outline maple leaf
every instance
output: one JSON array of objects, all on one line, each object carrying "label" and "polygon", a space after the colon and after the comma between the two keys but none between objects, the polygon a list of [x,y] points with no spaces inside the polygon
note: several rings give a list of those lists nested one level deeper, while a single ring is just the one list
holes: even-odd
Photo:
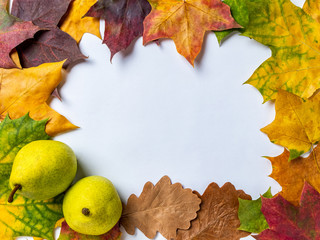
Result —
[{"label": "maple leaf", "polygon": [[1,48],[0,57],[0,68],[12,68],[16,67],[10,56],[11,51],[18,45],[27,39],[32,38],[36,32],[37,32],[41,29],[29,21],[24,22],[21,20],[9,14],[7,10],[9,1],[7,0],[0,0],[0,50]]},{"label": "maple leaf", "polygon": [[103,0],[99,0],[95,5],[91,7],[86,16],[96,17],[100,18],[105,19],[105,30],[103,43],[105,43],[109,48],[111,52],[111,60],[116,53],[127,48],[131,43],[134,39],[142,35],[143,31],[143,21],[148,14],[149,14],[151,10],[151,6],[147,0],[121,0],[117,1]]},{"label": "maple leaf", "polygon": [[9,187],[9,178],[13,161],[17,153],[22,147],[31,142],[37,140],[45,140],[50,138],[45,132],[45,127],[46,121],[35,121],[26,115],[18,119],[10,120],[8,116],[0,123],[0,186],[1,190],[0,195],[0,239],[13,239],[19,236],[35,236],[45,238],[49,240],[53,240],[53,232],[56,221],[62,217],[62,210],[61,206],[62,200],[62,195],[53,199],[42,201],[29,200],[18,195],[16,195],[12,204],[6,202],[11,191]]},{"label": "maple leaf", "polygon": [[120,240],[121,236],[120,226],[118,222],[111,230],[106,233],[102,235],[95,236],[91,235],[86,235],[78,233],[71,229],[65,221],[62,222],[62,223],[60,236],[59,236],[58,240]]},{"label": "maple leaf", "polygon": [[12,7],[11,11],[12,15],[16,16],[26,21],[32,21],[34,24],[43,28],[48,28],[57,26],[60,20],[67,10],[69,5],[72,0],[13,0]]},{"label": "maple leaf", "polygon": [[85,58],[80,51],[77,43],[71,36],[57,28],[57,25],[62,17],[66,12],[71,1],[71,0],[63,1],[65,0],[52,0],[48,1],[38,0],[14,0],[12,6],[12,14],[24,20],[30,21],[39,26],[47,29],[47,31],[43,31],[36,34],[34,39],[29,40],[20,45],[17,49],[19,53],[21,65],[24,67],[34,67],[46,62],[58,62],[67,59],[64,64],[65,68],[71,63],[73,63]]},{"label": "maple leaf", "polygon": [[319,44],[320,40],[320,24],[301,9],[293,4],[290,0],[245,0],[249,11],[249,17],[250,21],[243,34],[244,35],[254,39],[261,43],[270,47],[272,51],[272,57],[263,62],[246,83],[251,84],[259,90],[265,101],[275,99],[277,95],[278,89],[286,90],[295,94],[303,98],[308,98],[320,87],[319,76],[320,48]]},{"label": "maple leaf", "polygon": [[133,195],[130,196],[124,208],[120,222],[128,233],[132,235],[135,231],[135,226],[139,229],[150,239],[155,237],[157,231],[161,233],[167,239],[175,238],[177,229],[188,229],[190,226],[190,221],[197,216],[196,212],[198,211],[201,200],[189,189],[183,189],[180,183],[171,184],[171,182],[168,176],[163,176],[155,186],[150,182],[146,183],[140,197]]},{"label": "maple leaf", "polygon": [[90,7],[96,3],[96,0],[74,0],[71,4],[66,16],[65,16],[60,24],[60,29],[67,33],[71,36],[79,43],[84,33],[90,33],[97,36],[97,37],[101,38],[100,33],[100,21],[98,18],[88,17],[83,17],[87,12],[90,8]]},{"label": "maple leaf", "polygon": [[299,97],[291,93],[281,90],[279,90],[277,99],[275,104],[276,114],[275,120],[267,126],[261,129],[262,132],[266,133],[272,142],[288,148],[290,152],[289,160],[296,158],[302,154],[309,151],[313,144],[317,143],[320,139],[320,93],[305,101]]},{"label": "maple leaf", "polygon": [[303,7],[303,10],[310,15],[313,19],[317,20],[317,22],[320,22],[320,5],[319,1],[315,0],[306,0]]},{"label": "maple leaf", "polygon": [[302,189],[305,181],[309,182],[318,192],[320,189],[320,180],[319,182],[320,174],[316,161],[320,162],[320,146],[317,146],[313,151],[307,158],[299,157],[292,161],[288,162],[289,152],[286,150],[280,155],[276,157],[266,157],[271,161],[273,170],[270,176],[274,179],[280,184],[282,188],[281,195],[286,199],[292,203],[296,205],[298,204]]},{"label": "maple leaf", "polygon": [[178,230],[177,240],[205,240],[209,239],[216,240],[235,240],[249,235],[249,233],[238,230],[240,223],[238,216],[238,209],[239,205],[238,198],[247,199],[252,199],[249,195],[245,194],[242,190],[236,190],[234,186],[230,183],[224,184],[221,188],[215,183],[211,183],[201,197],[199,193],[196,194],[202,199],[201,208],[196,219],[192,221],[190,229],[186,230]]},{"label": "maple leaf", "polygon": [[[238,216],[241,224],[239,228],[237,229],[253,233],[259,233],[268,228],[269,228],[268,224],[261,210],[262,203],[261,198],[254,200],[239,199],[239,205]],[[267,192],[262,195],[265,198],[272,198],[271,189],[270,187]]]},{"label": "maple leaf", "polygon": [[144,23],[143,43],[145,44],[160,38],[172,38],[176,46],[178,52],[182,55],[193,65],[196,57],[199,53],[201,49],[204,35],[207,30],[220,30],[218,31],[234,28],[241,28],[241,26],[235,22],[231,15],[229,6],[223,3],[219,0],[209,0],[205,1],[191,0],[170,0],[166,1],[158,0],[149,0],[152,7],[151,13],[145,18]]},{"label": "maple leaf", "polygon": [[286,239],[295,240],[303,240],[320,239],[320,233],[319,225],[320,217],[320,194],[306,182],[301,195],[300,206],[298,207],[291,204],[280,195],[270,199],[262,198],[262,211],[265,216],[270,228],[265,230],[254,238],[261,240],[282,240]]},{"label": "maple leaf", "polygon": [[0,69],[0,120],[4,118],[8,113],[11,119],[16,119],[28,113],[29,112],[30,117],[37,120],[49,119],[48,124],[46,126],[46,131],[50,136],[66,131],[77,128],[77,127],[69,122],[66,118],[59,114],[48,106],[47,102],[53,90],[57,87],[61,80],[61,71],[63,62],[56,63],[47,63],[34,68],[24,69]]},{"label": "maple leaf", "polygon": [[[229,6],[231,11],[232,16],[238,24],[245,28],[248,25],[249,21],[249,15],[247,6],[244,0],[224,0],[223,2]],[[215,34],[219,43],[220,45],[222,41],[222,40],[236,30],[234,29],[228,29],[230,30],[216,31],[215,30]],[[243,31],[243,29],[235,29],[238,31]]]}]

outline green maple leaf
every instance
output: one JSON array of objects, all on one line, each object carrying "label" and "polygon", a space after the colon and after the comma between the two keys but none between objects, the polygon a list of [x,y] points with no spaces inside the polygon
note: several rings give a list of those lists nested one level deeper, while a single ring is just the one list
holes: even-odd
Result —
[{"label": "green maple leaf", "polygon": [[[256,200],[250,200],[240,199],[239,197],[239,205],[238,216],[241,224],[238,230],[241,230],[253,233],[259,233],[268,228],[269,228],[268,224],[261,210],[262,203],[261,198],[261,197]],[[271,189],[270,187],[267,192],[262,195],[263,197],[268,198],[272,198]]]},{"label": "green maple leaf", "polygon": [[32,141],[39,140],[49,139],[49,136],[45,132],[45,125],[47,121],[34,121],[27,115],[15,120],[10,120],[8,116],[0,124],[0,209],[0,239],[13,239],[19,236],[32,236],[44,238],[49,240],[53,240],[53,232],[55,224],[62,216],[62,194],[55,198],[43,201],[30,200],[18,195],[15,196],[14,200],[11,204],[7,202],[8,197],[11,191],[9,187],[9,180],[12,164],[15,156],[21,148]]},{"label": "green maple leaf", "polygon": [[[245,28],[248,25],[249,21],[249,14],[247,6],[245,1],[241,0],[226,0],[222,2],[226,3],[225,4],[229,5],[231,12],[231,13],[233,17],[236,21],[238,23],[243,27]],[[222,40],[230,34],[235,31],[243,31],[243,29],[228,29],[230,30],[218,31],[214,31],[219,43],[220,45],[222,41]]]}]

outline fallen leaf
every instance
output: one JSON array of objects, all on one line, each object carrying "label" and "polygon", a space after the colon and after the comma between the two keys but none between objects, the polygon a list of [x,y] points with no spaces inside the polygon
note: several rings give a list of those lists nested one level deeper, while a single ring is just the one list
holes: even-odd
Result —
[{"label": "fallen leaf", "polygon": [[305,101],[299,97],[291,93],[279,89],[278,97],[275,104],[276,113],[275,120],[267,126],[261,129],[262,132],[266,133],[271,141],[276,144],[286,147],[290,152],[289,160],[295,159],[304,153],[309,151],[313,144],[317,143],[320,139],[320,94],[315,95],[314,97]]},{"label": "fallen leaf", "polygon": [[62,17],[66,12],[71,1],[72,0],[13,0],[12,5],[11,14],[20,18],[26,21],[32,21],[34,24],[43,28],[48,28],[57,26],[59,22]]},{"label": "fallen leaf", "polygon": [[177,229],[188,229],[190,226],[190,221],[196,218],[201,200],[189,189],[184,189],[180,183],[171,184],[171,181],[168,176],[163,176],[155,186],[150,182],[146,183],[140,197],[133,195],[130,196],[124,208],[120,222],[128,233],[132,235],[135,233],[135,227],[142,231],[147,237],[151,239],[155,237],[158,230],[166,239],[175,238]]},{"label": "fallen leaf", "polygon": [[42,31],[37,33],[34,38],[27,41],[17,47],[20,58],[21,65],[26,68],[39,66],[44,63],[53,62],[58,62],[67,59],[64,64],[64,67],[68,67],[69,64],[74,63],[85,58],[85,56],[81,53],[77,43],[72,37],[58,28],[57,25],[62,17],[66,12],[71,1],[71,0],[64,1],[60,0],[49,1],[39,0],[14,0],[12,8],[12,14],[24,20],[29,20],[40,27],[48,29],[46,31]]},{"label": "fallen leaf", "polygon": [[46,132],[52,136],[62,132],[77,128],[76,126],[72,124],[64,117],[49,107],[47,103],[53,90],[57,87],[61,80],[61,71],[63,62],[56,63],[51,63],[43,64],[38,67],[26,69],[0,69],[0,86],[1,84],[0,93],[0,120],[5,118],[8,113],[11,119],[16,119],[28,113],[32,119],[38,120],[49,119],[48,123],[46,126]]},{"label": "fallen leaf", "polygon": [[235,22],[231,15],[229,6],[223,3],[219,0],[208,0],[204,1],[192,0],[170,0],[166,1],[156,0],[148,0],[152,7],[151,13],[145,18],[144,23],[143,43],[145,44],[160,38],[172,38],[176,46],[178,52],[182,55],[193,65],[196,57],[200,53],[205,32],[209,30],[220,30],[218,31],[234,28],[241,28],[241,26]]},{"label": "fallen leaf", "polygon": [[[249,15],[247,6],[245,1],[241,0],[224,0],[223,2],[226,4],[230,7],[232,16],[238,24],[245,28],[248,25],[249,21]],[[218,40],[219,44],[221,44],[222,40],[236,30],[241,32],[244,30],[242,29],[228,29],[230,30],[216,31],[215,30],[215,34]]]},{"label": "fallen leaf", "polygon": [[46,31],[37,33],[34,38],[26,41],[17,47],[18,52],[20,56],[20,61],[22,66],[26,68],[39,66],[44,63],[53,62],[57,62],[65,60],[63,67],[67,67],[71,64],[75,63],[84,59],[85,57],[80,51],[76,41],[69,35],[58,28],[51,28],[50,31]]},{"label": "fallen leaf", "polygon": [[151,6],[147,0],[121,0],[117,1],[103,0],[99,0],[96,4],[91,7],[86,16],[101,18],[105,20],[105,30],[103,43],[105,43],[109,48],[111,52],[110,60],[112,60],[113,56],[118,52],[127,48],[136,37],[142,36],[143,30],[143,21],[148,14],[149,14],[151,10]]},{"label": "fallen leaf", "polygon": [[120,226],[119,223],[114,226],[110,231],[102,235],[95,236],[91,235],[86,235],[78,233],[71,229],[65,221],[62,222],[62,223],[60,236],[59,236],[58,240],[120,240],[121,236]]},{"label": "fallen leaf", "polygon": [[319,225],[320,217],[320,194],[306,182],[301,195],[300,206],[296,207],[290,203],[280,195],[270,199],[262,198],[262,211],[265,216],[270,228],[265,230],[254,238],[261,240],[303,240],[320,239],[320,233]]},{"label": "fallen leaf", "polygon": [[0,159],[1,175],[10,175],[12,166],[13,160],[18,151],[24,146],[32,141],[49,139],[49,136],[45,132],[45,126],[48,120],[36,121],[30,118],[28,113],[20,118],[14,120],[10,120],[9,116],[6,116],[0,124]]},{"label": "fallen leaf", "polygon": [[[237,229],[253,233],[259,233],[268,228],[269,228],[268,224],[261,210],[262,203],[261,198],[261,197],[256,200],[252,200],[240,199],[239,197],[239,205],[238,216],[241,224],[239,228]],[[271,189],[270,187],[267,192],[262,195],[265,198],[272,198]]]},{"label": "fallen leaf", "polygon": [[11,167],[16,154],[21,148],[30,142],[37,140],[44,140],[50,138],[45,132],[45,127],[46,121],[34,121],[27,115],[24,116],[15,120],[10,120],[7,116],[0,124],[0,186],[1,190],[0,195],[0,239],[13,239],[19,236],[32,236],[44,238],[49,240],[53,240],[53,232],[56,221],[62,217],[62,195],[50,200],[42,201],[29,200],[19,195],[15,195],[14,201],[11,204],[7,202],[8,197],[11,191],[9,187],[9,178],[11,171]]},{"label": "fallen leaf", "polygon": [[37,32],[41,29],[37,26],[33,25],[33,23],[29,21],[24,22],[21,20],[16,18],[8,13],[8,6],[9,0],[0,0],[0,46],[1,50],[0,55],[0,68],[15,68],[16,66],[10,57],[10,53],[14,48],[27,39],[32,38],[36,32]]},{"label": "fallen leaf", "polygon": [[246,83],[251,84],[259,90],[265,101],[276,99],[278,90],[281,89],[291,92],[303,98],[309,98],[320,86],[319,75],[320,61],[320,33],[320,24],[301,9],[293,4],[290,0],[245,0],[249,11],[249,17],[250,21],[243,34],[244,35],[254,39],[261,43],[270,47],[272,51],[272,57],[263,62]]},{"label": "fallen leaf", "polygon": [[302,189],[305,181],[309,182],[317,191],[320,191],[320,173],[316,161],[319,163],[320,161],[320,146],[317,146],[309,156],[305,158],[299,157],[292,161],[288,162],[289,152],[286,150],[280,155],[276,157],[266,157],[271,161],[273,170],[270,176],[274,179],[281,185],[282,189],[281,194],[285,199],[294,204],[298,205]]},{"label": "fallen leaf", "polygon": [[100,31],[100,21],[98,18],[88,17],[84,17],[84,16],[90,8],[92,6],[96,3],[97,0],[74,0],[71,4],[66,16],[62,21],[60,27],[63,31],[67,33],[75,39],[79,43],[84,33],[90,33],[97,36],[97,37],[101,38]]},{"label": "fallen leaf", "polygon": [[201,208],[196,219],[192,221],[190,229],[186,230],[178,230],[177,240],[235,240],[249,235],[249,233],[238,230],[240,223],[238,216],[238,209],[239,205],[238,198],[247,199],[252,199],[249,195],[245,194],[242,190],[236,190],[234,186],[230,183],[224,184],[221,188],[215,183],[211,183],[204,192],[202,196],[197,193],[201,199]]},{"label": "fallen leaf", "polygon": [[320,22],[320,2],[316,0],[306,0],[303,7],[303,10],[307,13],[314,19],[318,22]]}]

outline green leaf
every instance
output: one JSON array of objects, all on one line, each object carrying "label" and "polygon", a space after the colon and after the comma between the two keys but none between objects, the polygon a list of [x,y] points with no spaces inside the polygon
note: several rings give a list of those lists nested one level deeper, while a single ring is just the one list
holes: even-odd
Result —
[{"label": "green leaf", "polygon": [[38,140],[43,140],[48,139],[51,137],[45,133],[45,127],[47,120],[35,121],[29,117],[28,113],[27,115],[15,120],[10,120],[7,114],[5,119],[0,123],[0,171],[1,175],[10,175],[12,164],[15,156],[20,149],[27,144],[33,141]]},{"label": "green leaf", "polygon": [[[241,0],[225,0],[224,3],[230,6],[232,16],[236,21],[239,24],[243,27],[245,28],[248,25],[249,21],[249,14],[247,6],[245,1]],[[231,30],[218,31],[214,31],[219,43],[220,45],[221,43],[221,41],[231,33],[235,31],[235,29],[229,29]],[[241,29],[237,29],[237,31],[242,31]]]},{"label": "green leaf", "polygon": [[9,195],[11,191],[9,187],[9,178],[13,161],[18,151],[24,146],[32,141],[49,139],[49,136],[45,132],[45,125],[47,121],[34,121],[27,115],[24,116],[15,120],[10,120],[8,116],[0,123],[0,239],[11,240],[19,236],[31,236],[44,238],[49,240],[53,240],[53,232],[55,224],[59,219],[63,217],[62,212],[62,201],[63,195],[60,195],[53,199],[42,201],[30,200],[16,194],[14,200],[10,205],[7,201]]},{"label": "green leaf", "polygon": [[[259,233],[268,228],[269,228],[268,224],[261,210],[262,203],[261,202],[261,197],[256,200],[244,200],[239,198],[239,205],[238,216],[241,223],[240,227],[237,229],[253,233]],[[262,195],[263,197],[268,198],[272,198],[271,189],[270,187],[267,192]]]}]

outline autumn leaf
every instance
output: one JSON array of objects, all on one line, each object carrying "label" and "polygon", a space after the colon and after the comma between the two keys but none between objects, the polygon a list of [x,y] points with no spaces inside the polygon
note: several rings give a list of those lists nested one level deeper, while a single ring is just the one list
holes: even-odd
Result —
[{"label": "autumn leaf", "polygon": [[0,91],[0,120],[5,118],[8,113],[11,119],[16,119],[23,116],[28,113],[32,119],[39,120],[49,119],[48,123],[46,126],[46,132],[52,136],[62,132],[77,128],[64,117],[49,107],[47,103],[52,91],[57,87],[61,80],[61,71],[63,62],[59,62],[57,63],[51,63],[43,64],[38,67],[25,69],[0,69],[1,74],[0,83],[1,86]]},{"label": "autumn leaf", "polygon": [[145,44],[160,38],[171,38],[175,43],[178,52],[182,55],[193,65],[196,57],[200,53],[205,32],[209,30],[220,30],[218,31],[234,28],[240,28],[241,26],[235,22],[231,15],[229,6],[223,3],[219,0],[209,0],[205,1],[191,0],[170,0],[166,1],[156,0],[149,0],[152,7],[151,13],[145,18],[144,23],[143,43]]},{"label": "autumn leaf", "polygon": [[315,95],[314,97],[305,101],[299,97],[291,93],[279,89],[278,97],[275,104],[276,114],[275,120],[267,126],[261,129],[262,132],[266,133],[271,141],[276,144],[286,147],[290,152],[289,160],[295,159],[302,154],[309,151],[313,144],[317,143],[320,139],[320,94]]},{"label": "autumn leaf", "polygon": [[13,0],[12,7],[11,11],[12,15],[16,16],[26,21],[32,21],[34,24],[43,28],[49,28],[53,26],[57,26],[59,22],[62,17],[66,12],[71,1],[72,0]]},{"label": "autumn leaf", "polygon": [[320,194],[306,182],[301,195],[300,206],[296,207],[290,203],[280,195],[277,196],[271,199],[262,198],[262,211],[265,216],[270,228],[265,230],[256,237],[256,239],[263,240],[282,240],[286,239],[295,240],[304,240],[319,239],[320,235],[319,223],[320,219]]},{"label": "autumn leaf", "polygon": [[105,30],[103,43],[105,43],[109,48],[111,52],[111,60],[116,53],[127,48],[135,38],[141,36],[143,32],[143,21],[148,14],[151,10],[151,6],[147,0],[121,0],[117,1],[103,0],[99,0],[96,4],[91,7],[86,16],[101,18],[105,20]]},{"label": "autumn leaf", "polygon": [[65,221],[62,222],[62,223],[60,236],[59,236],[58,240],[120,240],[121,236],[120,226],[119,223],[114,226],[110,231],[102,235],[95,236],[93,235],[86,235],[78,233],[71,229]]},{"label": "autumn leaf", "polygon": [[48,1],[40,0],[14,0],[12,7],[12,14],[26,21],[33,21],[33,23],[43,28],[47,29],[47,31],[38,32],[33,39],[26,41],[17,48],[20,58],[21,65],[26,68],[38,66],[43,63],[54,62],[58,62],[67,59],[64,64],[65,68],[71,63],[76,62],[85,58],[85,56],[81,53],[77,43],[72,37],[58,28],[57,25],[62,17],[66,12],[71,1],[71,0],[63,1],[65,0],[52,0]]},{"label": "autumn leaf", "polygon": [[53,199],[42,201],[29,200],[18,195],[16,195],[12,204],[6,202],[11,191],[9,187],[9,178],[11,171],[11,167],[16,154],[22,147],[31,142],[37,140],[44,140],[50,138],[45,132],[45,127],[46,121],[34,121],[27,115],[24,116],[15,120],[10,120],[7,116],[0,124],[0,186],[1,190],[0,195],[0,239],[13,239],[19,236],[34,236],[53,240],[53,232],[56,221],[62,217],[62,211],[61,207],[62,199],[61,195]]},{"label": "autumn leaf", "polygon": [[22,117],[11,121],[7,115],[4,119],[0,124],[0,163],[1,175],[10,175],[11,171],[13,160],[18,151],[25,145],[33,141],[40,140],[45,140],[50,138],[45,132],[45,126],[47,122],[46,120],[36,121],[30,118],[28,114],[27,114]]},{"label": "autumn leaf", "polygon": [[318,22],[320,22],[320,2],[316,0],[306,0],[303,7],[303,10],[307,13],[314,19]]},{"label": "autumn leaf", "polygon": [[11,51],[18,45],[27,39],[32,38],[36,32],[37,32],[41,29],[37,26],[33,25],[33,23],[29,21],[25,22],[13,16],[8,13],[8,6],[9,0],[0,0],[0,46],[1,50],[0,55],[0,68],[12,68],[16,67],[10,56]]},{"label": "autumn leaf", "polygon": [[244,35],[254,39],[261,43],[270,47],[272,51],[272,56],[267,60],[257,69],[246,83],[251,84],[259,90],[265,101],[271,100],[276,98],[278,90],[281,89],[291,92],[303,98],[309,98],[320,86],[320,81],[318,81],[320,74],[319,67],[320,69],[320,44],[320,24],[301,9],[293,4],[290,0],[245,0],[249,11],[249,23],[243,34]]},{"label": "autumn leaf", "polygon": [[240,223],[238,216],[238,209],[239,205],[238,198],[251,200],[250,196],[246,194],[241,190],[236,190],[234,186],[230,183],[224,184],[221,188],[215,183],[211,183],[201,197],[199,193],[197,193],[201,199],[201,208],[196,219],[192,221],[190,229],[186,230],[178,230],[177,240],[208,240],[206,239],[215,240],[235,240],[249,235],[249,233],[238,230]]},{"label": "autumn leaf", "polygon": [[[223,2],[226,4],[230,7],[232,16],[238,24],[245,28],[248,25],[249,21],[249,15],[247,6],[245,1],[241,0],[224,0]],[[215,34],[219,43],[220,45],[222,41],[222,40],[230,34],[236,30],[241,31],[242,33],[243,29],[229,29],[227,30],[219,31],[215,31]]]},{"label": "autumn leaf", "polygon": [[289,152],[286,150],[280,155],[276,157],[266,157],[271,161],[273,170],[270,176],[278,182],[282,186],[282,190],[280,194],[287,200],[293,204],[298,205],[302,189],[305,181],[309,182],[317,191],[320,191],[320,173],[316,161],[320,162],[320,146],[317,146],[314,150],[308,157],[304,158],[301,157],[297,158],[293,161],[288,162]]},{"label": "autumn leaf", "polygon": [[121,219],[121,224],[129,234],[134,235],[136,226],[139,229],[150,239],[155,237],[157,231],[159,232],[167,239],[175,238],[177,229],[188,229],[190,226],[190,221],[197,216],[196,212],[199,210],[200,200],[190,189],[183,189],[180,183],[171,184],[171,182],[168,176],[163,176],[155,186],[150,182],[146,183],[140,197],[133,195],[130,196],[127,203],[124,207]]},{"label": "autumn leaf", "polygon": [[66,16],[62,21],[60,27],[61,30],[67,33],[75,39],[79,43],[84,33],[90,33],[97,36],[97,37],[101,38],[100,31],[100,21],[98,18],[88,17],[84,17],[84,16],[90,8],[92,6],[98,1],[96,0],[73,0]]},{"label": "autumn leaf", "polygon": [[[241,224],[239,228],[237,229],[253,233],[259,233],[268,228],[269,228],[268,224],[262,212],[261,211],[262,202],[261,197],[255,200],[248,200],[239,198],[239,205],[238,216]],[[265,198],[272,198],[271,189],[270,187],[267,192],[262,195]]]}]

